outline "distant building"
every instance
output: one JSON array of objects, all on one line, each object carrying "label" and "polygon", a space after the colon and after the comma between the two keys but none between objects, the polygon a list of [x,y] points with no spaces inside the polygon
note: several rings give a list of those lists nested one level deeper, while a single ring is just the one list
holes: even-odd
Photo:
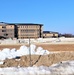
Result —
[{"label": "distant building", "polygon": [[43,30],[43,25],[42,24],[38,24],[26,23],[8,23],[0,22],[0,38],[13,38],[11,39],[16,38],[20,39],[31,38],[44,38],[57,37],[59,36],[58,32],[44,31]]},{"label": "distant building", "polygon": [[18,37],[19,39],[30,38],[39,38],[43,37],[42,34],[43,34],[43,30],[42,26],[44,25],[40,24],[32,24],[26,23],[28,24],[17,24],[18,29],[17,27],[18,31]]},{"label": "distant building", "polygon": [[13,24],[5,23],[1,22],[0,25],[0,35],[1,37],[10,38],[15,38],[16,37],[15,34],[15,25]]},{"label": "distant building", "polygon": [[0,22],[0,36],[6,38],[13,38],[11,39],[16,38],[20,39],[29,38],[39,38],[43,37],[43,27],[42,29],[43,25],[41,24],[32,24],[26,23],[28,24],[24,23],[25,24],[19,23],[8,23]]},{"label": "distant building", "polygon": [[47,38],[54,37],[58,37],[59,35],[59,33],[57,32],[45,31],[43,31],[43,38]]}]

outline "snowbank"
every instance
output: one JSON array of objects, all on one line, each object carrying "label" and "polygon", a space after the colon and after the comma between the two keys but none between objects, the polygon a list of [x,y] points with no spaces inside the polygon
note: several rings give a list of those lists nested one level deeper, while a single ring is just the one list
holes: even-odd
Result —
[{"label": "snowbank", "polygon": [[29,67],[17,67],[19,68],[15,67],[11,67],[7,68],[9,67],[5,68],[0,68],[0,74],[3,75],[74,75],[74,61],[67,61],[59,63],[53,65],[49,67],[44,66],[36,67],[37,66]]},{"label": "snowbank", "polygon": [[[0,52],[0,61],[7,59],[5,58],[9,59],[16,58],[14,57],[20,56],[29,55],[29,47],[23,46],[21,46],[19,50],[14,49],[16,48],[9,50],[11,49],[6,48],[1,51]],[[38,47],[36,50],[36,46],[32,44],[33,45],[30,45],[31,56],[32,55],[45,55],[49,54],[49,51],[45,50],[42,49],[44,48]]]}]

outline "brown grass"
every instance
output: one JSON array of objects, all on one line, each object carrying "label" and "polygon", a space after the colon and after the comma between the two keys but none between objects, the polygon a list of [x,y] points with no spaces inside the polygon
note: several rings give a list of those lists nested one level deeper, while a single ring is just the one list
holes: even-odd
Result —
[{"label": "brown grass", "polygon": [[[74,51],[74,44],[50,44],[52,45],[48,44],[38,44],[35,46],[40,47],[41,47],[46,50],[53,51]],[[21,45],[0,45],[0,50],[2,50],[4,48],[10,48],[10,49],[14,48],[19,49]],[[28,45],[27,44],[27,46],[28,46]]]}]

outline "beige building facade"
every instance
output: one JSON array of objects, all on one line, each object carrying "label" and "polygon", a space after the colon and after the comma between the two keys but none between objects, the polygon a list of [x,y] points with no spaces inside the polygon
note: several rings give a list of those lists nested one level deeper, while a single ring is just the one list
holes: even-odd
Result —
[{"label": "beige building facade", "polygon": [[39,38],[43,37],[43,25],[41,24],[17,24],[18,30],[18,37],[19,39],[30,38]]},{"label": "beige building facade", "polygon": [[35,24],[23,23],[25,24],[19,23],[7,23],[1,22],[0,25],[0,36],[7,38],[13,38],[11,39],[16,38],[20,39],[31,38],[42,38],[43,36],[43,25],[41,24]]},{"label": "beige building facade", "polygon": [[4,22],[0,23],[0,36],[7,38],[15,38],[15,25],[14,24],[2,23]]},{"label": "beige building facade", "polygon": [[59,33],[58,35],[58,32],[44,31],[43,30],[43,25],[42,24],[38,24],[26,23],[8,23],[0,22],[0,37],[9,38],[13,38],[11,39],[15,38],[19,39],[32,38],[47,38],[54,37],[58,37]]},{"label": "beige building facade", "polygon": [[45,31],[43,31],[43,38],[46,38],[57,37],[59,36],[59,33],[57,32]]}]

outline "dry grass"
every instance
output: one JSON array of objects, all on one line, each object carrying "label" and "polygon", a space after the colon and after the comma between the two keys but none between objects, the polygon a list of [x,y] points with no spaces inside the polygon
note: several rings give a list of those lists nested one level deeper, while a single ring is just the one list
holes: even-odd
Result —
[{"label": "dry grass", "polygon": [[[38,44],[35,46],[40,47],[41,47],[46,50],[53,51],[74,51],[74,44],[50,44],[52,45],[48,44]],[[10,49],[14,48],[19,49],[21,45],[0,45],[0,50],[2,50],[4,48],[10,48]],[[28,46],[28,45],[27,44],[27,46]]]}]

